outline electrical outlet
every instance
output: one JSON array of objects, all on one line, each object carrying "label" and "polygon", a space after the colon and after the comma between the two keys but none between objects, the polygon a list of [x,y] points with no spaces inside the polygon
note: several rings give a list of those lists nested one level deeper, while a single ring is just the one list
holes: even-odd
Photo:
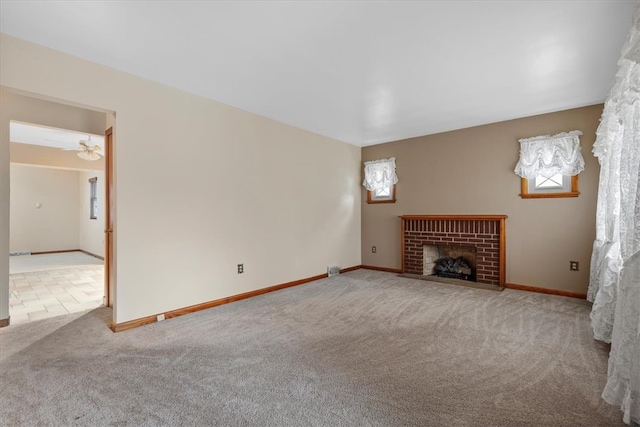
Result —
[{"label": "electrical outlet", "polygon": [[165,316],[164,314],[161,314],[157,315],[157,320],[158,322],[161,321],[165,320]]},{"label": "electrical outlet", "polygon": [[240,274],[244,273],[244,269],[243,264],[238,264],[237,267],[237,273]]},{"label": "electrical outlet", "polygon": [[377,250],[376,246],[372,246],[372,253],[376,253],[377,251]]},{"label": "electrical outlet", "polygon": [[570,261],[570,270],[573,271],[579,271],[579,262],[577,261]]}]

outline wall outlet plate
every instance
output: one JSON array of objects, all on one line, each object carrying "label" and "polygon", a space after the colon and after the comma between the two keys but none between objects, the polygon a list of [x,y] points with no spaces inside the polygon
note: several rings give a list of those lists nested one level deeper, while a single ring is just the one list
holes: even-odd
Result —
[{"label": "wall outlet plate", "polygon": [[238,274],[242,274],[244,271],[244,269],[243,264],[237,264],[237,272]]},{"label": "wall outlet plate", "polygon": [[372,253],[377,253],[377,248],[376,246],[372,246]]},{"label": "wall outlet plate", "polygon": [[577,261],[570,261],[570,270],[573,271],[579,271],[579,262]]}]

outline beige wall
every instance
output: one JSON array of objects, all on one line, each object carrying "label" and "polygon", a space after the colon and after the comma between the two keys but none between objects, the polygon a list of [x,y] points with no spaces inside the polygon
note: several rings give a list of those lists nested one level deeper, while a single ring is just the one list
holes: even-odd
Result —
[{"label": "beige wall", "polygon": [[[79,194],[78,211],[78,248],[99,256],[104,257],[105,200],[105,190],[104,171],[84,171],[78,172],[78,190]],[[97,192],[98,206],[97,219],[90,219],[90,186],[89,179],[97,177]]]},{"label": "beige wall", "polygon": [[[366,204],[366,190],[362,190],[362,264],[391,268],[401,268],[400,227],[399,215],[412,214],[507,214],[507,282],[581,293],[587,292],[590,256],[595,233],[595,215],[599,166],[591,151],[603,105],[582,108],[383,144],[364,148],[362,152],[362,161],[395,157],[399,182],[397,186],[397,202],[393,204]],[[582,130],[581,145],[586,167],[579,177],[580,197],[561,199],[523,199],[519,197],[521,179],[512,172],[518,159],[520,138],[575,130]],[[569,260],[580,261],[580,272],[569,271]],[[371,246],[377,246],[377,253],[372,253]]]},{"label": "beige wall", "polygon": [[[115,236],[117,269],[114,319],[117,323],[323,273],[329,265],[351,266],[360,264],[360,149],[215,102],[0,34],[0,84],[8,88],[116,114],[115,144],[116,214]],[[244,263],[245,274],[236,274],[237,263]],[[0,227],[4,224],[5,211],[0,211]],[[2,175],[7,166],[3,159],[0,169]],[[0,294],[8,291],[4,282]]]},{"label": "beige wall", "polygon": [[[104,171],[79,171],[26,165],[11,163],[10,202],[10,252],[18,252],[27,251],[32,252],[81,249],[100,256],[104,256],[104,216],[105,212]],[[89,178],[98,177],[98,219],[93,220],[89,218]]]},{"label": "beige wall", "polygon": [[10,243],[10,205],[9,201],[10,195],[10,169],[9,122],[5,120],[2,113],[4,112],[4,104],[0,98],[1,105],[0,106],[0,321],[6,325],[9,317],[9,256],[8,258]]},{"label": "beige wall", "polygon": [[79,249],[79,229],[78,225],[79,215],[79,195],[78,186],[79,172],[75,171],[23,165],[11,163],[10,208],[10,252],[36,252]]}]

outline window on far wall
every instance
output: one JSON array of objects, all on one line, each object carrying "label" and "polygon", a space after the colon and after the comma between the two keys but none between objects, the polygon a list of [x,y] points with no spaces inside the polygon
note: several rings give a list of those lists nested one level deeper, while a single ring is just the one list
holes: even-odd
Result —
[{"label": "window on far wall", "polygon": [[380,189],[376,189],[366,192],[368,193],[367,202],[370,203],[395,203],[395,196],[396,184],[391,185]]},{"label": "window on far wall", "polygon": [[521,198],[547,198],[578,197],[578,175],[584,168],[584,161],[581,151],[579,136],[583,133],[578,130],[552,135],[545,135],[536,137],[520,139],[520,157],[514,172],[521,177]]},{"label": "window on far wall", "polygon": [[98,204],[97,203],[97,177],[89,179],[90,189],[90,204],[89,202],[90,210],[90,219],[97,219]]},{"label": "window on far wall", "polygon": [[367,191],[367,203],[395,203],[396,199],[396,184],[398,180],[396,172],[395,158],[378,160],[364,162],[364,178],[363,185]]},{"label": "window on far wall", "polygon": [[549,198],[576,197],[579,195],[578,186],[578,175],[572,176],[557,174],[549,178],[540,175],[532,179],[521,178],[521,198]]}]

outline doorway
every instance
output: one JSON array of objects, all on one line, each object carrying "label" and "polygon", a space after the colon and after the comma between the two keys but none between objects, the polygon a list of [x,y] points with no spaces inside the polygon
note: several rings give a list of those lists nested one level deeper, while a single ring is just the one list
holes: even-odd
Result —
[{"label": "doorway", "polygon": [[[65,130],[79,133],[83,136],[75,140],[72,147],[56,146],[57,138],[49,138],[40,147],[10,137],[10,153],[11,187],[10,208],[9,306],[10,324],[16,324],[112,304],[113,289],[108,286],[114,278],[108,281],[104,266],[107,257],[113,262],[113,249],[107,251],[111,239],[107,238],[107,230],[113,230],[113,220],[107,222],[107,206],[114,196],[113,185],[109,189],[109,199],[106,195],[108,178],[105,159],[107,155],[105,127],[113,124],[113,114],[75,107],[3,91],[3,105],[12,106],[3,112],[3,123],[19,123],[34,122],[50,130]],[[31,235],[12,232],[17,229],[14,219],[22,217],[13,213],[20,205],[38,221],[22,229],[32,229]],[[61,201],[39,200],[38,190],[42,194],[71,193],[77,200],[76,206],[56,210],[54,205],[62,205]],[[19,192],[14,190],[20,179],[14,179],[14,169],[23,175],[21,185],[28,184],[33,192],[18,203]],[[87,158],[93,156],[86,148],[101,145],[97,163]],[[72,236],[74,223],[77,228],[77,240],[61,238],[61,228]],[[108,131],[110,149],[113,135],[111,126]],[[39,182],[32,177],[39,175],[49,177]],[[46,234],[47,225],[56,232]],[[61,188],[61,181],[66,181],[67,189]],[[75,180],[75,191],[68,186]],[[59,187],[53,192],[50,184]]]}]

